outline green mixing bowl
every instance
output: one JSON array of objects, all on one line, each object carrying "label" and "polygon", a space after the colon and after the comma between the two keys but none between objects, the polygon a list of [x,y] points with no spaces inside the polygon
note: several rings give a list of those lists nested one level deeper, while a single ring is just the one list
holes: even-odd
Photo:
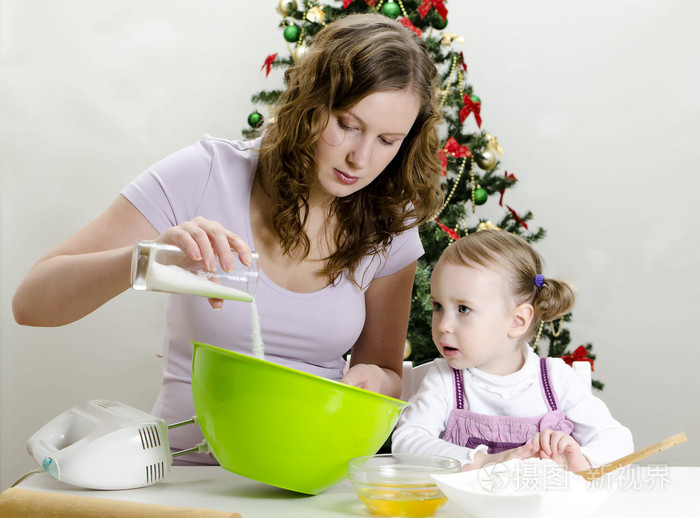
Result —
[{"label": "green mixing bowl", "polygon": [[369,391],[234,352],[198,342],[192,342],[194,346],[192,373],[192,391],[197,421],[208,444],[222,467],[237,474],[271,485],[306,494],[316,494],[338,483],[346,477],[348,460],[376,453],[388,437],[407,403]]}]

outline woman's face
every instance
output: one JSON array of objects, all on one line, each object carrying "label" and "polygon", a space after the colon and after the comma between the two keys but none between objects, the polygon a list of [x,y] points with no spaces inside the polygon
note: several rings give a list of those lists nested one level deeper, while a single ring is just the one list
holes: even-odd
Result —
[{"label": "woman's face", "polygon": [[316,158],[318,166],[317,177],[311,191],[311,196],[324,197],[345,197],[365,187],[378,177],[396,155],[404,139],[411,129],[420,109],[420,101],[418,95],[412,89],[381,91],[370,94],[364,98],[352,108],[347,111],[331,112],[327,125],[316,145]]}]

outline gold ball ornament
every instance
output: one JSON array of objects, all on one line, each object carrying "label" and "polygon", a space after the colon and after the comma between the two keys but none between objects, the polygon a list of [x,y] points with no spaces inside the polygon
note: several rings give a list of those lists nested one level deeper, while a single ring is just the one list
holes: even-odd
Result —
[{"label": "gold ball ornament", "polygon": [[278,11],[284,16],[289,16],[298,10],[298,8],[296,0],[280,0],[278,7]]},{"label": "gold ball ornament", "polygon": [[302,44],[298,44],[294,50],[292,54],[292,56],[295,62],[299,62],[303,57],[309,48],[306,45]]},{"label": "gold ball ornament", "polygon": [[403,360],[404,358],[404,360],[408,359],[412,352],[412,347],[410,342],[407,338],[405,341]]},{"label": "gold ball ornament", "polygon": [[498,159],[495,153],[487,150],[475,155],[475,160],[478,166],[485,171],[489,171],[497,165]]}]

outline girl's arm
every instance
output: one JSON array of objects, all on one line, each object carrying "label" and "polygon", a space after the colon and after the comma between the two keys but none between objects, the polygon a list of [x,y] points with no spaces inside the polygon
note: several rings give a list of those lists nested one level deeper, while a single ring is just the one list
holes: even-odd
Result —
[{"label": "girl's arm", "polygon": [[365,294],[366,310],[365,323],[360,336],[352,348],[350,367],[342,381],[360,387],[394,397],[400,397],[402,389],[403,356],[408,325],[411,297],[417,262],[415,261],[394,274],[374,279]]},{"label": "girl's arm", "polygon": [[130,271],[132,248],[137,241],[156,238],[159,234],[140,212],[120,195],[106,211],[67,240],[43,256],[29,271],[15,292],[12,303],[14,318],[19,324],[37,326],[60,326],[82,318],[130,287]]},{"label": "girl's arm", "polygon": [[572,436],[580,446],[581,453],[589,460],[592,466],[598,466],[632,453],[634,449],[632,435],[629,429],[614,419],[604,402],[599,398],[593,395],[578,374],[561,360],[555,359],[549,359],[550,371],[552,375],[552,382],[559,397],[562,409],[568,418],[574,425]]},{"label": "girl's arm", "polygon": [[432,454],[446,456],[459,460],[465,467],[473,463],[478,451],[486,450],[486,446],[481,446],[476,449],[467,448],[450,443],[442,439],[446,426],[448,417],[453,408],[454,390],[450,368],[441,360],[436,360],[425,376],[419,390],[409,401],[410,405],[405,409],[392,436],[392,452],[397,453]]}]

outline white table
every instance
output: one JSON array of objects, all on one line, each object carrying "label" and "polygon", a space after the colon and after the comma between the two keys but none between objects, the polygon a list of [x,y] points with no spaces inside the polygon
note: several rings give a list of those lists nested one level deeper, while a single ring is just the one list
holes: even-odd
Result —
[{"label": "white table", "polygon": [[[358,499],[347,480],[321,494],[313,496],[301,495],[259,483],[231,473],[221,468],[208,466],[196,467],[175,466],[165,479],[150,487],[123,491],[98,491],[76,488],[56,481],[44,473],[32,475],[16,486],[23,489],[165,505],[212,509],[239,513],[244,518],[266,518],[363,517],[373,516]],[[651,465],[646,467],[636,466],[629,468],[627,476],[623,477],[612,498],[595,514],[595,518],[644,517],[694,517],[700,515],[700,467],[672,467]],[[465,514],[450,501],[435,514],[436,518],[465,518]]]}]

